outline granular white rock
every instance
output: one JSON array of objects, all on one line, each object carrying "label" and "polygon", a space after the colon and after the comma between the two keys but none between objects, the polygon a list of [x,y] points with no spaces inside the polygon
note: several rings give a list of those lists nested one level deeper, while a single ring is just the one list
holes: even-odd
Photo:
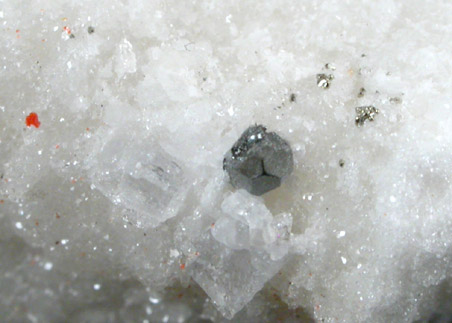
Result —
[{"label": "granular white rock", "polygon": [[[381,322],[448,321],[452,315],[452,208],[451,169],[452,161],[451,76],[452,2],[431,0],[395,1],[289,1],[193,2],[168,0],[30,1],[5,0],[0,7],[0,277],[0,311],[3,322],[196,322],[202,319],[225,323],[226,317],[239,322],[295,322],[312,320],[330,322]],[[223,155],[244,131],[252,124],[263,124],[291,144],[294,170],[282,186],[259,197],[231,187],[222,168]],[[335,75],[327,91],[317,86],[316,74]],[[375,107],[380,112],[363,111],[364,124],[355,127],[356,107]],[[39,119],[39,127],[26,125],[26,119],[33,111]]]}]

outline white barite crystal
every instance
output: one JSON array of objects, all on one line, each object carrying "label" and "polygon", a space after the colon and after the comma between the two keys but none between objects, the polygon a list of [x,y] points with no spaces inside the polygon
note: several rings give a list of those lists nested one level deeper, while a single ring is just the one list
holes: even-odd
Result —
[{"label": "white barite crystal", "polygon": [[179,164],[181,163],[169,155],[160,147],[156,138],[137,138],[137,133],[125,132],[116,133],[109,137],[106,135],[101,142],[102,147],[95,149],[93,155],[88,158],[90,165],[89,171],[92,181],[98,189],[116,205],[124,206],[127,210],[127,220],[140,227],[156,227],[162,222],[176,215],[188,188],[186,175]]},{"label": "white barite crystal", "polygon": [[[27,1],[2,1],[0,16],[0,212],[0,318],[15,322],[172,322],[223,321],[225,316],[237,322],[319,321],[332,322],[379,322],[448,321],[452,315],[452,190],[451,45],[452,4],[447,1],[315,1],[211,2],[119,0],[78,2],[41,0],[30,7]],[[294,160],[293,172],[282,186],[258,198],[230,186],[222,168],[223,155],[247,127],[262,123],[291,144]],[[316,74],[335,75],[327,90],[317,86]],[[35,111],[41,123],[39,128],[25,126],[25,117]]]},{"label": "white barite crystal", "polygon": [[278,224],[263,203],[262,199],[252,197],[243,189],[225,198],[221,206],[221,215],[212,227],[211,232],[206,232],[195,245],[200,255],[191,266],[190,272],[195,281],[202,287],[215,303],[223,315],[230,319],[245,305],[249,302],[258,291],[263,288],[264,284],[272,278],[284,263],[283,258],[287,254],[289,245],[287,238],[282,236],[282,231],[290,232],[291,224],[291,217],[285,217],[284,228],[278,228]]},{"label": "white barite crystal", "polygon": [[117,52],[115,56],[115,71],[120,79],[124,77],[127,74],[135,73],[137,70],[136,63],[137,65],[136,56],[134,52],[132,44],[126,39],[123,39],[121,43],[118,46]]}]

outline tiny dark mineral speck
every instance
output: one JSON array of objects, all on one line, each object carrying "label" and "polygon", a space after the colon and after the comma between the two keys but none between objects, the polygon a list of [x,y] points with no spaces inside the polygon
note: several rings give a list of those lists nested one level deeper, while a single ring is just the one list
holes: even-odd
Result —
[{"label": "tiny dark mineral speck", "polygon": [[365,88],[361,88],[358,94],[358,97],[363,97],[364,96],[366,92]]},{"label": "tiny dark mineral speck", "polygon": [[91,34],[95,32],[95,31],[94,27],[90,26],[89,26],[87,31],[88,31],[89,34]]},{"label": "tiny dark mineral speck", "polygon": [[391,97],[389,100],[390,103],[393,104],[400,104],[402,101],[402,99],[398,97]]},{"label": "tiny dark mineral speck", "polygon": [[242,188],[254,195],[261,195],[280,186],[283,179],[289,175],[293,169],[293,156],[291,148],[287,142],[274,132],[267,132],[266,126],[258,125],[248,127],[229,151],[227,151],[223,161],[223,169],[227,171],[232,185],[237,188]]},{"label": "tiny dark mineral speck", "polygon": [[325,66],[326,69],[329,69],[334,71],[336,68],[333,64],[329,63],[326,63]]}]

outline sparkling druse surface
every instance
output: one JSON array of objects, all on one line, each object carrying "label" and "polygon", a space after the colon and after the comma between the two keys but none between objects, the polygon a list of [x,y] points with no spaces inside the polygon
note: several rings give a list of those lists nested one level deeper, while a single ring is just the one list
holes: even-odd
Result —
[{"label": "sparkling druse surface", "polygon": [[[97,1],[37,0],[4,0],[0,6],[0,321],[14,322],[225,322],[230,319],[235,322],[406,322],[449,319],[452,314],[452,210],[451,169],[452,161],[451,74],[452,4],[448,1],[341,1],[185,1],[101,0]],[[291,143],[294,170],[279,187],[259,197],[231,186],[222,168],[224,155],[250,125],[261,124]]]}]

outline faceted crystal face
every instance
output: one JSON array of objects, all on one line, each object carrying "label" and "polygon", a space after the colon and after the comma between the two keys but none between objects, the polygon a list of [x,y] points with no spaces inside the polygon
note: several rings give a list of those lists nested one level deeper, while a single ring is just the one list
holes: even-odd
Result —
[{"label": "faceted crystal face", "polygon": [[[452,58],[452,27],[452,1],[429,0],[340,1],[225,1],[127,0],[29,1],[5,0],[0,3],[0,188],[0,322],[227,322],[425,322],[449,322],[452,317]],[[284,149],[274,155],[270,132],[275,132],[289,143],[297,164],[290,175],[284,177]],[[254,123],[243,140],[230,151],[243,132]],[[226,151],[229,155],[223,171],[221,164]]]},{"label": "faceted crystal face", "polygon": [[237,188],[242,188],[254,195],[261,195],[280,186],[282,179],[289,175],[293,169],[293,156],[292,151],[288,143],[274,132],[267,133],[265,127],[261,125],[255,125],[246,129],[234,145],[226,154],[223,163],[223,168],[228,172],[230,179],[232,185]]},{"label": "faceted crystal face", "polygon": [[379,112],[380,111],[373,106],[361,106],[363,107],[359,107],[355,108],[356,113],[355,124],[358,126],[362,126],[366,120],[373,121],[375,117]]}]

